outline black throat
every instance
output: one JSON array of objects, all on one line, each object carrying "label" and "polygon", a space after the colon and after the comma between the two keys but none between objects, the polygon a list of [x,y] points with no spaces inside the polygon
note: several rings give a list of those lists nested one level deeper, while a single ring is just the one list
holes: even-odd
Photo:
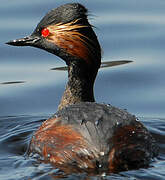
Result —
[{"label": "black throat", "polygon": [[94,93],[93,89],[95,80],[98,70],[99,69],[95,66],[92,67],[88,65],[82,60],[83,61],[77,60],[73,60],[68,66],[68,82],[63,96],[61,100],[61,102],[58,108],[58,109],[62,109],[64,107],[68,105],[73,104],[80,102],[93,102],[95,101],[94,97]]}]

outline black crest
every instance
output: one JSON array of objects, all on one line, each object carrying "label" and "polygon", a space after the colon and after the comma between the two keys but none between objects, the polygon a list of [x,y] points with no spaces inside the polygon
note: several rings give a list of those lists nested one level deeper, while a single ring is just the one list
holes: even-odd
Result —
[{"label": "black crest", "polygon": [[49,12],[46,15],[40,22],[37,27],[38,28],[42,28],[47,26],[51,24],[51,25],[54,24],[62,23],[64,24],[73,21],[77,19],[87,18],[87,9],[82,5],[78,3],[71,3],[73,4],[69,4],[61,5],[60,7],[53,9]]}]

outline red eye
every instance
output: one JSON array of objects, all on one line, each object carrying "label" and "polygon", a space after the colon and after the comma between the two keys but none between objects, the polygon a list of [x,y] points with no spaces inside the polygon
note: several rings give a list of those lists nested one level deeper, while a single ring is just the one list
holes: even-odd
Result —
[{"label": "red eye", "polygon": [[42,29],[41,33],[43,37],[48,37],[50,33],[49,30],[50,29],[45,28],[43,29]]}]

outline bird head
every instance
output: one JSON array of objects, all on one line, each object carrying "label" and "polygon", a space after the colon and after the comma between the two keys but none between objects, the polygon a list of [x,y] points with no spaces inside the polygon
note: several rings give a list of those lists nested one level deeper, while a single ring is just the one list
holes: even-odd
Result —
[{"label": "bird head", "polygon": [[17,46],[31,46],[43,49],[60,57],[69,65],[73,61],[83,61],[90,66],[90,65],[94,65],[98,68],[100,67],[101,59],[101,51],[99,43],[97,37],[88,21],[87,15],[88,13],[87,9],[82,5],[78,3],[73,3],[71,4],[66,4],[54,9],[47,13],[39,23],[32,34],[29,36],[7,42],[7,44]]}]

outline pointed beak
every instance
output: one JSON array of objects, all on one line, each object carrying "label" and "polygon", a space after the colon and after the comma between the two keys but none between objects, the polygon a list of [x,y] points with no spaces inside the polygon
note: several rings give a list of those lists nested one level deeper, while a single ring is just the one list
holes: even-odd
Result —
[{"label": "pointed beak", "polygon": [[36,44],[41,38],[37,36],[31,35],[23,38],[22,38],[14,40],[12,40],[6,43],[6,44],[16,46],[35,46]]}]

